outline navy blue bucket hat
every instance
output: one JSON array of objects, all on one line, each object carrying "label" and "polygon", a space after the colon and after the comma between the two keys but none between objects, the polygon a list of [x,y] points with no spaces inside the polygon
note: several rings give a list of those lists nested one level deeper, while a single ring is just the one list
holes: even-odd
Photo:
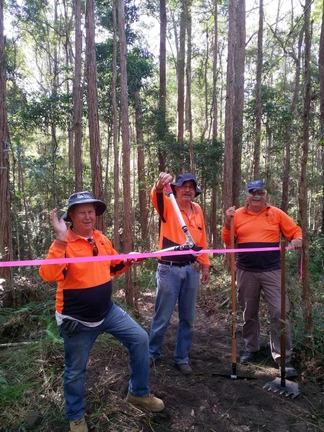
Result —
[{"label": "navy blue bucket hat", "polygon": [[96,215],[99,216],[103,214],[106,209],[106,205],[103,201],[95,199],[91,193],[87,191],[83,191],[81,192],[77,192],[71,195],[70,196],[68,202],[68,206],[67,210],[62,217],[66,222],[72,222],[68,214],[72,207],[76,205],[81,204],[94,203],[96,212]]},{"label": "navy blue bucket hat", "polygon": [[174,195],[175,193],[175,186],[181,187],[182,186],[184,182],[191,181],[193,181],[195,184],[196,194],[195,192],[195,197],[196,197],[203,192],[202,191],[197,185],[197,180],[195,176],[193,174],[189,173],[183,173],[178,176],[176,181],[175,183],[171,183],[171,187],[173,191]]}]

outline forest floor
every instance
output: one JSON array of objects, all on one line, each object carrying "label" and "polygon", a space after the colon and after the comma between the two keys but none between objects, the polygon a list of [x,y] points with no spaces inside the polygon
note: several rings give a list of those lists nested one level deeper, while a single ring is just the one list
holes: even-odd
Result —
[{"label": "forest floor", "polygon": [[[194,372],[189,376],[184,376],[175,368],[173,358],[177,325],[177,310],[173,315],[163,347],[161,361],[151,368],[150,386],[153,393],[164,400],[165,411],[155,414],[144,413],[126,402],[128,379],[128,356],[125,348],[108,335],[101,336],[94,346],[89,360],[85,394],[87,423],[91,432],[177,432],[205,432],[222,431],[257,432],[261,431],[288,432],[324,431],[324,362],[302,362],[296,355],[293,362],[300,374],[293,380],[300,393],[296,398],[264,389],[264,385],[275,380],[279,372],[271,358],[268,343],[267,321],[264,314],[262,325],[262,339],[264,343],[257,363],[245,367],[237,363],[237,379],[231,378],[232,323],[229,295],[218,295],[205,288],[199,293],[194,338],[190,354],[190,363]],[[63,376],[63,348],[60,344],[54,353],[47,347],[42,359],[34,366],[43,372],[36,374],[42,382],[43,394],[29,392],[29,398],[34,400],[34,407],[39,407],[31,413],[32,403],[21,425],[0,430],[14,432],[29,430],[45,432],[68,432],[68,424],[64,416]],[[140,323],[148,331],[153,313],[155,292],[141,293],[139,299]],[[239,321],[237,327],[237,359],[244,350]],[[7,416],[12,414],[7,408]],[[243,376],[254,379],[241,379]]]},{"label": "forest floor", "polygon": [[[298,357],[294,362],[300,375],[293,381],[300,393],[296,398],[264,389],[264,385],[274,380],[280,374],[271,358],[267,332],[262,335],[265,343],[261,351],[258,363],[247,366],[237,365],[237,379],[231,379],[232,361],[231,353],[232,347],[232,340],[231,336],[232,320],[227,300],[225,309],[219,306],[224,303],[224,298],[214,296],[207,289],[199,295],[193,345],[190,354],[190,363],[194,372],[191,376],[184,376],[174,367],[173,356],[177,326],[177,314],[175,310],[163,347],[161,361],[151,368],[150,384],[152,392],[165,402],[165,410],[161,413],[143,417],[141,426],[137,429],[123,429],[160,432],[175,431],[193,431],[198,432],[229,431],[258,432],[256,431],[288,432],[324,431],[324,371],[323,364],[309,364],[306,371],[298,368]],[[154,294],[148,292],[139,299],[142,325],[148,329],[154,309]],[[96,381],[104,368],[104,354],[89,369],[89,382]],[[237,358],[244,350],[244,345],[242,340],[240,326],[237,325]],[[127,388],[127,380],[121,390],[126,396]],[[251,377],[254,379],[240,379],[243,377]],[[286,379],[286,385],[292,381]],[[218,377],[218,373],[226,375]],[[116,368],[117,363],[111,367]]]}]

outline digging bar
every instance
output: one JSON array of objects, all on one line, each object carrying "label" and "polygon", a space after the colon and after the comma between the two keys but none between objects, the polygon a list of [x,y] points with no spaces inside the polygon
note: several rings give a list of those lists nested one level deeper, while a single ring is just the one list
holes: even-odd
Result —
[{"label": "digging bar", "polygon": [[299,391],[298,384],[294,382],[286,380],[285,364],[286,362],[286,289],[285,278],[286,264],[285,260],[286,250],[286,240],[282,239],[281,242],[281,310],[281,341],[280,339],[281,347],[281,355],[280,360],[281,378],[278,377],[274,380],[265,384],[262,388],[275,393],[279,392],[280,395],[291,396],[294,398],[299,395]]},{"label": "digging bar", "polygon": [[[232,310],[232,373],[230,374],[212,373],[212,376],[220,376],[229,378],[234,379],[256,379],[256,377],[244,376],[237,375],[236,368],[237,370],[237,351],[236,328],[236,297],[235,274],[235,256],[234,252],[230,253],[231,276],[231,280]],[[234,249],[234,217],[232,216],[230,220],[230,232],[231,246],[230,244],[231,249]]]}]

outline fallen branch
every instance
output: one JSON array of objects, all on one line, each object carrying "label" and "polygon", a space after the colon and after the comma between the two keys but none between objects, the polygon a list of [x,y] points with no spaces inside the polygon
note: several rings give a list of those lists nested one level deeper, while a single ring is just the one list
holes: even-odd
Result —
[{"label": "fallen branch", "polygon": [[5,348],[10,347],[23,345],[27,345],[39,343],[38,341],[34,341],[32,342],[24,342],[12,343],[0,344],[0,348]]}]

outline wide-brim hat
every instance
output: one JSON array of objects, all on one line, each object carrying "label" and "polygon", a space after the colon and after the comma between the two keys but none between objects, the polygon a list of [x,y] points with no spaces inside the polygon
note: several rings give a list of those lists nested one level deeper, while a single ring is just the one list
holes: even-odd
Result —
[{"label": "wide-brim hat", "polygon": [[68,206],[67,210],[62,217],[66,222],[72,222],[68,214],[70,209],[74,206],[77,205],[81,204],[94,203],[95,205],[96,216],[99,216],[103,214],[106,209],[106,205],[103,201],[95,199],[91,193],[87,191],[81,191],[83,192],[78,192],[74,193],[69,197],[68,202]]},{"label": "wide-brim hat", "polygon": [[175,192],[175,186],[181,187],[185,181],[193,181],[195,184],[195,190],[196,188],[195,197],[196,197],[203,192],[202,191],[197,185],[197,180],[195,176],[193,174],[189,173],[183,173],[178,176],[176,181],[175,183],[171,183],[171,187],[173,191],[174,194]]},{"label": "wide-brim hat", "polygon": [[248,193],[250,191],[260,190],[264,192],[266,192],[266,186],[263,180],[253,180],[255,181],[250,181],[248,184],[247,189]]}]

